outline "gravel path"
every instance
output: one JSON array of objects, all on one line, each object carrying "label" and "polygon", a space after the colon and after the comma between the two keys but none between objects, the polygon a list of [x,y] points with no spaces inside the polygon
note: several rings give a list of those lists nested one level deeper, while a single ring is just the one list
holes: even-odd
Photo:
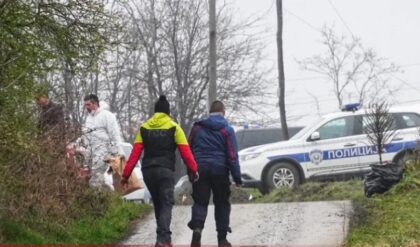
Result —
[{"label": "gravel path", "polygon": [[[340,246],[343,242],[347,233],[349,216],[352,210],[350,201],[331,201],[327,202],[274,203],[270,204],[232,204],[231,223],[232,233],[228,235],[228,240],[234,245],[272,245],[303,246]],[[173,212],[173,217],[171,226],[173,245],[189,245],[192,232],[186,225],[190,218],[191,210],[190,206],[175,206]],[[154,244],[156,236],[154,216],[151,212],[146,218],[139,222],[133,234],[121,244],[149,245]],[[202,238],[202,245],[217,245],[214,217],[214,207],[209,205],[209,213],[203,233]]]}]

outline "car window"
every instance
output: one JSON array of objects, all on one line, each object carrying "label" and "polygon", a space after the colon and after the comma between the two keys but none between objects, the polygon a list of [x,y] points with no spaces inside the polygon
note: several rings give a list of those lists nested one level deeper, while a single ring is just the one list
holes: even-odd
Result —
[{"label": "car window", "polygon": [[243,144],[243,140],[244,132],[243,131],[237,131],[239,132],[235,132],[236,139],[238,144],[239,149],[243,148],[241,146],[242,142]]},{"label": "car window", "polygon": [[289,139],[291,140],[296,140],[300,139],[306,135],[310,129],[314,127],[315,124],[324,120],[324,117],[320,117],[322,118],[312,120],[312,122],[302,129],[297,132],[294,136]]},{"label": "car window", "polygon": [[[255,129],[241,130],[236,133],[236,137],[238,144],[239,150],[249,147],[259,145],[265,144],[272,143],[284,140],[282,130],[281,128],[263,128],[259,129]],[[289,127],[289,136],[293,136],[303,128],[301,127]]]},{"label": "car window", "polygon": [[260,129],[262,130],[252,130],[244,133],[243,137],[240,144],[240,149],[244,148],[263,144],[275,142],[283,139],[282,135],[280,130],[266,130]]},{"label": "car window", "polygon": [[402,126],[400,127],[405,128],[419,127],[420,125],[420,117],[418,114],[412,113],[402,113],[397,115],[400,121]]},{"label": "car window", "polygon": [[354,117],[352,116],[347,116],[349,117],[345,117],[332,120],[326,123],[317,130],[319,132],[320,136],[320,140],[330,139],[334,138],[338,138],[352,135],[353,133],[353,127]]},{"label": "car window", "polygon": [[[363,115],[362,118],[362,132],[363,134],[367,134],[368,132],[368,124],[372,122],[372,119],[367,115]],[[395,116],[393,113],[392,116],[394,119],[394,120],[390,129],[388,130],[396,130],[397,128],[397,122],[395,120]]]}]

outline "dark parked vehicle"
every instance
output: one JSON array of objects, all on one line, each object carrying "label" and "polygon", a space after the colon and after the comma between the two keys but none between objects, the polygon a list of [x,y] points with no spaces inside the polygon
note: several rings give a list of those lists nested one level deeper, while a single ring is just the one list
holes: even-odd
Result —
[{"label": "dark parked vehicle", "polygon": [[[281,128],[258,128],[254,129],[246,129],[240,130],[236,132],[236,136],[238,144],[238,149],[241,150],[248,147],[272,143],[285,140],[283,137],[282,130]],[[304,127],[289,127],[289,138],[294,135]]]},{"label": "dark parked vehicle", "polygon": [[[237,139],[238,145],[239,150],[249,147],[254,146],[276,142],[284,140],[281,128],[259,128],[255,129],[246,129],[240,130],[235,133]],[[188,179],[188,176],[184,175],[186,176],[181,177],[175,186],[175,196],[178,201],[182,201],[184,195],[188,195],[191,194],[192,190],[191,184]],[[289,127],[289,137],[291,137],[304,127]]]}]

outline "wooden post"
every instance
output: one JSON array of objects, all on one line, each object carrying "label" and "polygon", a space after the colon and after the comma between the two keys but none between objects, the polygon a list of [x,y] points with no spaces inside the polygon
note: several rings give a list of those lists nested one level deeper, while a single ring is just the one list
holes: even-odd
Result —
[{"label": "wooden post", "polygon": [[216,79],[217,75],[216,70],[216,61],[217,57],[216,50],[216,0],[209,0],[209,76],[208,99],[208,109],[213,101],[215,101],[217,96],[217,88]]}]

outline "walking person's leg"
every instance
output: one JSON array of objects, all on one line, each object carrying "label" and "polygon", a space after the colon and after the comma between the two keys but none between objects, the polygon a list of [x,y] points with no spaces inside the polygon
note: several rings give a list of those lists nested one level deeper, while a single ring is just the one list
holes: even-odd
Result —
[{"label": "walking person's leg", "polygon": [[226,237],[228,232],[231,232],[230,226],[230,214],[231,210],[230,197],[231,192],[230,189],[230,182],[228,173],[224,174],[212,174],[212,179],[211,185],[213,193],[213,200],[215,208],[215,212],[216,230],[218,234],[217,239],[218,237],[218,242],[219,246],[231,246],[231,244],[227,241]]},{"label": "walking person's leg", "polygon": [[192,185],[193,189],[192,195],[194,202],[192,209],[192,214],[190,222],[188,223],[188,227],[193,230],[193,234],[191,244],[191,246],[198,247],[201,245],[201,234],[207,215],[209,200],[210,200],[211,190],[209,180],[208,169],[204,166],[199,166],[200,179]]},{"label": "walking person's leg", "polygon": [[157,220],[157,242],[166,245],[170,245],[172,241],[171,240],[171,234],[170,227],[172,215],[172,210],[174,203],[174,174],[172,170],[165,168],[160,168],[159,175],[160,173],[159,180],[159,216]]},{"label": "walking person's leg", "polygon": [[143,175],[143,179],[149,191],[152,198],[153,205],[156,222],[157,226],[156,232],[157,236],[157,240],[156,243],[158,243],[158,238],[160,231],[158,223],[159,222],[161,202],[160,200],[159,185],[159,179],[157,176],[160,174],[154,170],[157,168],[149,168],[142,171]]}]

